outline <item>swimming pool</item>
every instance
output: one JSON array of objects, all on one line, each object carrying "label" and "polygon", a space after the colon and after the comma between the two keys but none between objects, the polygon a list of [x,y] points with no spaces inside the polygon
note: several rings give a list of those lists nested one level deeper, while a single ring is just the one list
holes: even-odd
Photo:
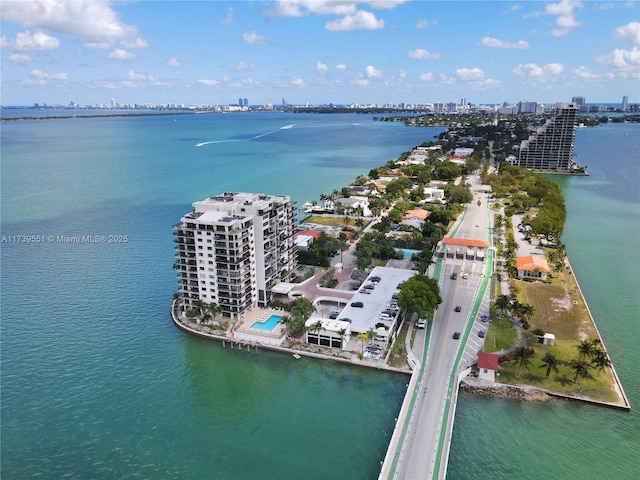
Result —
[{"label": "swimming pool", "polygon": [[271,331],[282,321],[282,316],[276,315],[271,315],[269,318],[262,322],[258,321],[253,323],[250,328],[255,329],[267,331]]}]

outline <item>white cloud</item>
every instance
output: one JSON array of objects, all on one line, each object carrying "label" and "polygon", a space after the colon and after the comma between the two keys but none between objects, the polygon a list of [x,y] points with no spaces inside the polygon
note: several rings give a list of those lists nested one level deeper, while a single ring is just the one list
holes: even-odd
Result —
[{"label": "white cloud", "polygon": [[365,4],[374,9],[392,9],[409,0],[303,0],[275,0],[275,8],[270,9],[263,12],[266,16],[304,17],[310,14],[325,15],[337,15],[341,16],[354,14],[357,9],[357,4],[361,3]]},{"label": "white cloud", "polygon": [[125,50],[121,49],[116,49],[109,53],[108,58],[114,60],[129,60],[137,58],[137,55],[132,52],[129,52]]},{"label": "white cloud", "polygon": [[304,87],[305,86],[305,82],[302,79],[298,78],[294,78],[288,83],[292,86],[300,87]]},{"label": "white cloud", "polygon": [[574,76],[579,78],[588,80],[593,79],[600,79],[601,75],[598,73],[590,70],[584,66],[581,66],[573,70],[573,74]]},{"label": "white cloud", "polygon": [[2,46],[7,46],[19,51],[36,51],[49,50],[59,48],[60,44],[58,39],[39,31],[32,34],[28,31],[17,33],[15,38],[11,41],[5,41]]},{"label": "white cloud", "polygon": [[358,77],[360,78],[355,79],[351,82],[353,85],[360,86],[367,86],[370,84],[370,80],[367,79],[362,77]]},{"label": "white cloud", "polygon": [[434,20],[430,22],[427,20],[418,20],[416,24],[416,28],[419,29],[423,29],[436,24],[437,22],[438,21]]},{"label": "white cloud", "polygon": [[444,74],[440,74],[439,77],[440,82],[443,84],[448,85],[456,83],[456,79],[455,77],[451,77]]},{"label": "white cloud", "polygon": [[248,64],[242,61],[241,60],[234,68],[235,71],[244,71],[255,70],[256,68],[255,64]]},{"label": "white cloud", "polygon": [[512,70],[515,75],[529,79],[538,80],[542,80],[552,78],[558,76],[563,72],[564,68],[562,64],[556,63],[548,64],[541,66],[534,63],[528,64],[519,64]]},{"label": "white cloud", "polygon": [[8,55],[8,59],[9,61],[14,63],[23,64],[29,63],[33,60],[28,55],[22,54],[12,53]]},{"label": "white cloud", "polygon": [[164,64],[167,66],[173,68],[178,68],[182,67],[182,65],[180,61],[176,58],[175,57],[170,59]]},{"label": "white cloud", "polygon": [[210,79],[200,79],[195,82],[197,83],[204,86],[216,86],[220,83],[218,81]]},{"label": "white cloud", "polygon": [[128,48],[146,48],[149,46],[148,42],[144,39],[140,37],[135,37],[137,38],[127,40],[123,40],[120,42],[123,47]]},{"label": "white cloud", "polygon": [[335,66],[336,70],[345,70],[347,69],[347,65],[345,64],[339,64]]},{"label": "white cloud", "polygon": [[620,40],[630,44],[633,46],[640,46],[640,22],[634,21],[626,25],[617,28],[614,33],[615,37]]},{"label": "white cloud", "polygon": [[409,58],[416,59],[436,59],[440,58],[440,54],[438,53],[432,53],[427,50],[419,48],[409,52]]},{"label": "white cloud", "polygon": [[425,81],[427,82],[432,81],[434,77],[432,73],[430,72],[426,73],[424,73],[419,76],[419,78],[421,81]]},{"label": "white cloud", "polygon": [[41,86],[46,85],[50,83],[60,83],[65,81],[69,78],[66,73],[59,73],[51,74],[44,72],[40,70],[35,69],[30,72],[30,78],[26,79],[21,82],[26,85],[37,85]]},{"label": "white cloud", "polygon": [[455,74],[456,78],[462,80],[467,81],[480,80],[484,79],[484,73],[481,69],[477,68],[470,69],[466,68],[462,68],[456,70]]},{"label": "white cloud", "polygon": [[138,73],[132,70],[128,70],[128,78],[135,81],[140,80],[147,80],[150,78],[146,75],[141,73]]},{"label": "white cloud", "polygon": [[515,49],[527,49],[531,46],[527,41],[521,40],[515,43],[506,42],[492,37],[485,37],[479,42],[483,45],[494,48]]},{"label": "white cloud", "polygon": [[366,77],[369,78],[379,78],[383,76],[384,72],[375,68],[372,66],[367,66],[365,70]]},{"label": "white cloud", "polygon": [[552,35],[557,36],[565,36],[582,23],[576,21],[574,14],[574,9],[582,7],[582,3],[578,0],[562,0],[557,3],[546,4],[545,13],[556,17],[556,28],[551,31]]},{"label": "white cloud", "polygon": [[220,23],[226,26],[230,26],[231,25],[233,21],[234,9],[233,7],[229,7],[227,10],[227,14],[225,18],[224,19],[220,21]]},{"label": "white cloud", "polygon": [[109,41],[124,40],[134,40],[138,35],[137,27],[122,23],[115,12],[111,7],[110,2],[95,0],[72,1],[64,0],[35,0],[31,1],[8,1],[0,2],[0,10],[3,21],[15,23],[26,27],[47,29],[55,32],[62,33],[90,41],[103,40]]},{"label": "white cloud", "polygon": [[620,49],[616,49],[609,54],[609,55],[596,57],[596,61],[607,65],[617,70],[621,75],[625,76],[629,75],[635,78],[640,76],[640,47],[634,47],[630,50]]},{"label": "white cloud", "polygon": [[316,68],[319,73],[324,73],[328,71],[329,69],[329,67],[325,64],[319,61],[317,61],[316,64]]},{"label": "white cloud", "polygon": [[384,20],[378,20],[373,13],[361,10],[357,10],[355,14],[345,15],[344,17],[328,22],[325,26],[326,29],[330,31],[340,31],[363,30],[374,30],[384,28]]},{"label": "white cloud", "polygon": [[265,38],[254,31],[246,33],[243,33],[243,38],[246,43],[253,44],[265,44],[267,43]]}]

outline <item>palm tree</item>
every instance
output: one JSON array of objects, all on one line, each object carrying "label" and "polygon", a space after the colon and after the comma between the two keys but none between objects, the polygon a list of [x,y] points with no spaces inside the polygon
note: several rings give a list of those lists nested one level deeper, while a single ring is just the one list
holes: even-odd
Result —
[{"label": "palm tree", "polygon": [[529,304],[523,303],[525,304],[519,304],[519,308],[520,314],[524,316],[525,319],[530,320],[532,317],[535,311],[535,307]]},{"label": "palm tree", "polygon": [[348,331],[344,328],[341,329],[337,331],[339,332],[337,332],[340,338],[341,344],[341,349],[344,345],[344,341],[346,337],[346,332]]},{"label": "palm tree", "polygon": [[368,338],[367,333],[363,332],[357,334],[357,340],[361,342],[361,353],[363,356],[364,352],[364,343],[368,341]]},{"label": "palm tree", "polygon": [[[318,320],[308,327],[307,326],[308,331],[312,332],[316,332],[314,333],[318,334],[322,328],[322,322],[319,320]],[[320,344],[319,337],[319,334],[318,336],[318,345]]]},{"label": "palm tree", "polygon": [[495,307],[501,311],[502,316],[504,316],[505,312],[510,308],[511,304],[510,300],[508,296],[503,294],[503,295],[498,296],[495,302]]},{"label": "palm tree", "polygon": [[578,345],[576,347],[580,355],[580,360],[585,361],[587,357],[592,358],[596,351],[595,343],[591,340],[584,340]]},{"label": "palm tree", "polygon": [[366,333],[367,341],[370,342],[374,340],[376,336],[376,333],[373,328],[370,328]]},{"label": "palm tree", "polygon": [[559,370],[558,367],[560,362],[555,355],[547,351],[545,355],[542,359],[542,362],[540,368],[546,368],[545,380],[549,381],[551,370],[558,374]]},{"label": "palm tree", "polygon": [[363,229],[362,228],[365,224],[366,223],[364,219],[360,217],[358,217],[355,221],[355,226],[359,228],[359,229]]},{"label": "palm tree", "polygon": [[611,363],[605,351],[601,349],[597,349],[593,356],[592,364],[598,371],[598,379],[600,376],[600,374],[603,370],[611,365]]},{"label": "palm tree", "polygon": [[577,378],[580,377],[587,380],[593,380],[594,377],[591,374],[589,370],[589,364],[583,360],[571,360],[569,363],[570,368],[574,371],[574,377],[573,382],[577,384]]},{"label": "palm tree", "polygon": [[200,298],[193,303],[194,308],[197,310],[199,318],[200,316],[201,318],[204,312],[205,312],[207,308],[207,304],[203,301]]},{"label": "palm tree", "polygon": [[513,354],[518,364],[517,370],[515,376],[520,378],[520,371],[523,366],[528,370],[528,366],[530,362],[529,352],[526,347],[520,346],[515,349]]}]

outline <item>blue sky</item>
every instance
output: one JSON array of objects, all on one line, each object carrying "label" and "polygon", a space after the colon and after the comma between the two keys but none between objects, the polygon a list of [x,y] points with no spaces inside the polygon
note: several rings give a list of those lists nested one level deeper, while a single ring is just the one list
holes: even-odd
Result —
[{"label": "blue sky", "polygon": [[245,96],[251,104],[280,104],[283,98],[290,104],[409,103],[458,102],[464,97],[472,104],[529,101],[552,103],[583,95],[589,103],[620,102],[623,95],[629,95],[629,103],[640,102],[640,2],[560,0],[556,2],[368,0],[192,1],[3,0],[0,4],[2,44],[0,98],[2,105],[61,104],[108,104],[113,97],[119,103],[233,104]]}]

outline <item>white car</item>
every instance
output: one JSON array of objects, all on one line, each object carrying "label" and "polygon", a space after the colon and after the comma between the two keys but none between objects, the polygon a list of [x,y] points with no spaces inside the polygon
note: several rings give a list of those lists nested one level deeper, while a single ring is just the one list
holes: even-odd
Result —
[{"label": "white car", "polygon": [[420,318],[417,322],[416,324],[417,328],[422,329],[424,329],[425,328],[427,323],[426,319],[424,319]]}]

